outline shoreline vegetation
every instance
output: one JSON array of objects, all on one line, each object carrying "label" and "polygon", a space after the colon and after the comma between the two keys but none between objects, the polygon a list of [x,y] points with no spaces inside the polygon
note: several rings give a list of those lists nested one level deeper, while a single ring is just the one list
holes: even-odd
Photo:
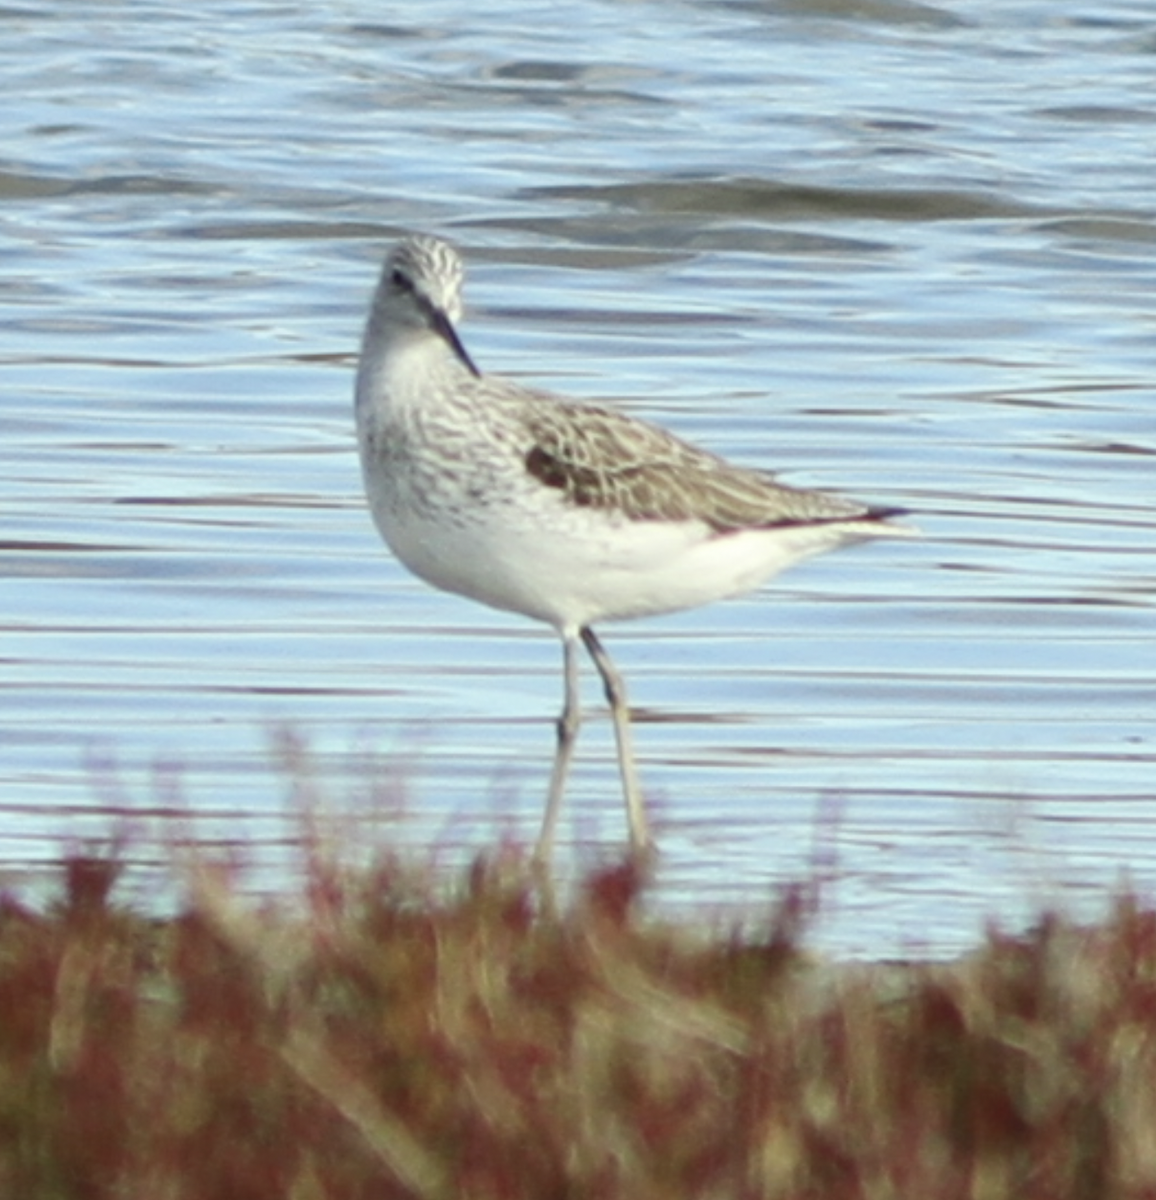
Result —
[{"label": "shoreline vegetation", "polygon": [[0,898],[0,1196],[32,1200],[389,1200],[395,1198],[734,1198],[1153,1198],[1156,1188],[1156,910],[1122,893],[1101,921],[1084,925],[1050,912],[1015,937],[991,929],[973,952],[953,962],[829,963],[806,951],[807,884],[786,889],[755,928],[693,928],[644,913],[645,879],[628,861],[589,873],[564,902],[555,901],[516,849],[497,849],[447,884],[391,855],[355,870],[306,851],[307,873],[298,895],[263,901],[242,895],[229,873],[190,855],[177,871],[187,897],[174,915],[160,920],[116,901],[117,853],[77,852],[61,861],[62,898],[36,909],[9,891]]}]

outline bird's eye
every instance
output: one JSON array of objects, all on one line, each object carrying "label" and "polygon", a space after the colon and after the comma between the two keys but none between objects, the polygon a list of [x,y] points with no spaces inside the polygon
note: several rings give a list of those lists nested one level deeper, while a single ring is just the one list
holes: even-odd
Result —
[{"label": "bird's eye", "polygon": [[409,279],[401,269],[396,269],[392,271],[390,279],[392,286],[398,290],[410,290],[411,284]]}]

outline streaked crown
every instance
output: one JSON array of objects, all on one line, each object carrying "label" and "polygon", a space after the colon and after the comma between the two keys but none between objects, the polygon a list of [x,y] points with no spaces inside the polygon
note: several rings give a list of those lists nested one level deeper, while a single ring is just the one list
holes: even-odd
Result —
[{"label": "streaked crown", "polygon": [[462,313],[463,264],[456,250],[446,242],[431,236],[418,234],[407,237],[394,248],[384,266],[380,290],[389,292],[399,299],[409,296],[420,307],[442,312],[454,323],[460,320]]}]

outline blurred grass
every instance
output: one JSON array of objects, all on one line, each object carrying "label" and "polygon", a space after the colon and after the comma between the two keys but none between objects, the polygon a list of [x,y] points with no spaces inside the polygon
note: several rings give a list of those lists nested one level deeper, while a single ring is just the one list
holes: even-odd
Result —
[{"label": "blurred grass", "polygon": [[990,934],[972,954],[955,963],[843,964],[814,961],[800,943],[806,888],[789,890],[756,930],[690,928],[641,916],[642,877],[629,862],[593,873],[564,905],[556,903],[514,852],[481,860],[449,887],[391,857],[358,872],[313,858],[303,895],[260,904],[239,897],[226,875],[201,864],[188,870],[188,901],[171,920],[140,915],[114,903],[117,862],[91,854],[62,862],[63,900],[41,912],[8,895],[0,905],[0,1196],[31,1200],[274,1200],[380,1200],[393,1197],[570,1198],[1028,1198],[1156,1197],[1156,913],[1125,894],[1095,927],[1045,913],[1027,935]]}]

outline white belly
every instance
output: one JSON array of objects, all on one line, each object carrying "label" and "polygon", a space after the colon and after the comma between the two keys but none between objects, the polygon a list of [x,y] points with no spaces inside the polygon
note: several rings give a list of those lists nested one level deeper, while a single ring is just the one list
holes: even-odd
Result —
[{"label": "white belly", "polygon": [[718,535],[699,522],[622,521],[600,511],[568,508],[543,492],[544,506],[532,512],[509,506],[429,516],[374,503],[374,514],[383,537],[403,564],[432,585],[499,608],[541,620],[561,629],[574,629],[597,622],[678,611],[749,591],[787,566],[848,540],[832,526],[750,531]]}]

